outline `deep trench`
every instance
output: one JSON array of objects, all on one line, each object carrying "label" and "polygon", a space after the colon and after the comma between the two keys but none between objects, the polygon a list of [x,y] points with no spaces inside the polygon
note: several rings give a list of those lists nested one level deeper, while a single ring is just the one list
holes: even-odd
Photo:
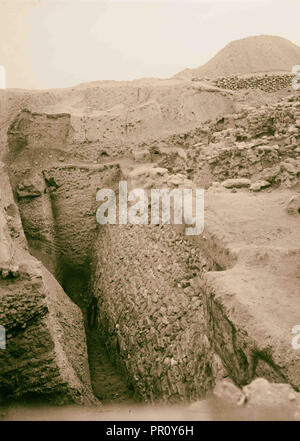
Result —
[{"label": "deep trench", "polygon": [[101,331],[101,324],[98,319],[97,314],[97,300],[94,296],[90,288],[90,270],[79,268],[73,268],[69,266],[63,265],[61,275],[61,284],[64,290],[73,302],[79,306],[83,314],[87,345],[88,358],[92,388],[95,396],[101,401],[105,403],[128,402],[134,402],[133,391],[123,372],[111,361],[105,343],[105,335]]}]

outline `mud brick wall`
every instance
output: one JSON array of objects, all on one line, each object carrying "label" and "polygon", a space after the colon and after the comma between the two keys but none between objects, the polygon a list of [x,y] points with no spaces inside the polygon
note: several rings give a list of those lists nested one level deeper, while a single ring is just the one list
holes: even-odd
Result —
[{"label": "mud brick wall", "polygon": [[212,350],[205,332],[201,283],[201,276],[205,270],[214,267],[213,263],[204,257],[199,248],[191,243],[172,226],[137,226],[128,225],[101,227],[95,248],[95,263],[92,269],[93,277],[93,291],[98,300],[98,328],[105,338],[108,349],[115,362],[123,368],[138,397],[146,401],[158,400],[172,402],[199,398],[212,387],[216,378],[223,376],[224,372],[219,358]]}]

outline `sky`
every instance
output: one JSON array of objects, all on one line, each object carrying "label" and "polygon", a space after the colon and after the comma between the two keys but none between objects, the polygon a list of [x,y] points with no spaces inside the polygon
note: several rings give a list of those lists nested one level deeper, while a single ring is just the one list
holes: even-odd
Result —
[{"label": "sky", "polygon": [[[277,35],[288,39],[300,46],[300,0],[136,0],[131,2],[123,0],[0,0],[0,64],[6,68],[6,88],[24,88],[39,89],[68,87],[84,82],[100,80],[128,80],[145,77],[154,77],[167,78],[188,67],[195,68],[205,63],[230,41],[253,35]],[[0,68],[0,88],[2,72]]]}]

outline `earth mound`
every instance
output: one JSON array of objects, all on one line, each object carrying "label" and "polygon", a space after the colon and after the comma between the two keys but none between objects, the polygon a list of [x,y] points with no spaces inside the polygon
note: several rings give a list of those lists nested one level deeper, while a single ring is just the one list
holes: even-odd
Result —
[{"label": "earth mound", "polygon": [[175,76],[180,77],[205,77],[214,78],[220,76],[240,75],[261,72],[275,72],[280,71],[291,72],[292,67],[300,63],[300,47],[285,38],[274,36],[260,35],[262,36],[252,36],[231,42],[222,49],[210,60],[202,66],[194,69],[186,69]]}]

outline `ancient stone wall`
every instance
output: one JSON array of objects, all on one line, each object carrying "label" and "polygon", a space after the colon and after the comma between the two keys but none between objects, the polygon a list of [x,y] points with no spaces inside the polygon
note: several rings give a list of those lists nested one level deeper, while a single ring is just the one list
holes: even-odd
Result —
[{"label": "ancient stone wall", "polygon": [[218,78],[213,82],[216,86],[221,88],[234,90],[245,89],[258,89],[262,90],[266,92],[275,92],[284,88],[291,87],[291,83],[293,76],[292,74],[282,74],[284,75],[276,74],[273,75],[267,74],[263,75],[256,75],[245,77],[234,76],[222,77]]},{"label": "ancient stone wall", "polygon": [[126,226],[101,227],[95,247],[95,260],[93,270],[93,293],[98,299],[99,310],[98,323],[99,331],[105,335],[109,352],[114,358],[116,363],[121,363],[128,376],[128,381],[132,384],[137,395],[146,401],[157,400],[168,401],[191,400],[204,395],[224,372],[219,358],[211,349],[211,345],[206,335],[203,313],[203,301],[201,287],[201,279],[204,270],[214,269],[214,262],[204,255],[199,247],[191,243],[172,226]]},{"label": "ancient stone wall", "polygon": [[[209,391],[219,377],[228,376],[241,387],[256,378],[262,376],[274,382],[288,382],[298,389],[299,381],[296,358],[286,342],[279,347],[279,339],[268,340],[268,331],[260,331],[264,324],[254,324],[255,333],[247,323],[251,316],[235,297],[233,280],[237,280],[243,267],[237,262],[239,251],[228,250],[225,242],[212,232],[217,230],[215,212],[213,217],[208,213],[206,219],[207,228],[203,236],[187,238],[181,229],[177,229],[173,226],[112,226],[100,227],[95,249],[95,256],[92,268],[92,290],[98,301],[98,331],[105,337],[108,350],[115,362],[122,367],[137,396],[147,401],[158,400],[166,401],[193,400]],[[249,269],[249,262],[259,258],[260,252],[248,250],[244,251],[249,261],[244,269],[247,279],[258,277],[253,268]],[[268,261],[273,269],[284,257],[275,257],[271,264],[271,253],[269,249]],[[295,262],[295,255],[290,252],[291,268]],[[228,285],[222,286],[223,275]],[[243,293],[242,287],[236,287],[237,291]]]}]

